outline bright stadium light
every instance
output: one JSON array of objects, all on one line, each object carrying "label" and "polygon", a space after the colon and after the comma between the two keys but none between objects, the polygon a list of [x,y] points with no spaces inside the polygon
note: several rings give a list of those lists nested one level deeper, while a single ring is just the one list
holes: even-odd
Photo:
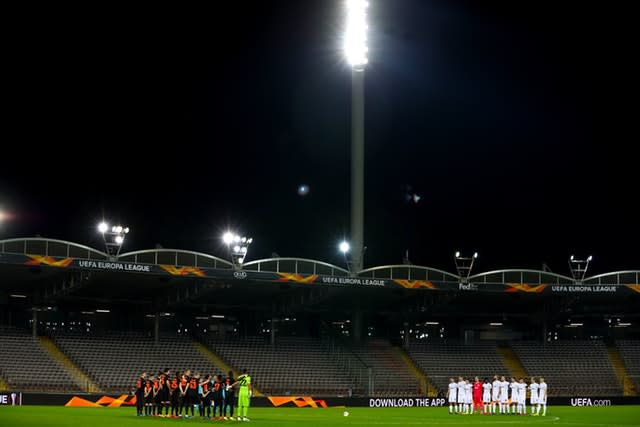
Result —
[{"label": "bright stadium light", "polygon": [[339,250],[344,254],[345,254],[350,251],[350,246],[348,242],[344,241],[342,241],[339,245]]},{"label": "bright stadium light", "polygon": [[222,239],[227,246],[230,254],[231,260],[235,268],[241,269],[248,252],[248,247],[253,241],[252,237],[241,236],[231,232],[224,232]]},{"label": "bright stadium light", "polygon": [[224,243],[228,245],[232,243],[233,241],[234,236],[233,233],[229,232],[225,232],[222,238]]},{"label": "bright stadium light", "polygon": [[475,261],[478,257],[478,252],[474,252],[472,256],[466,257],[461,255],[460,251],[456,251],[454,255],[454,259],[461,283],[468,283],[468,279],[470,275]]},{"label": "bright stadium light", "polygon": [[368,53],[367,40],[367,14],[368,2],[365,0],[346,0],[346,8],[347,12],[346,27],[344,37],[344,50],[345,56],[349,64],[355,69],[363,69],[368,62],[367,53]]},{"label": "bright stadium light", "polygon": [[584,280],[590,263],[593,259],[593,255],[589,255],[585,260],[578,259],[572,254],[569,259],[569,268],[571,272],[573,278],[576,283],[580,283]]},{"label": "bright stadium light", "polygon": [[98,230],[101,234],[105,245],[107,254],[113,259],[116,259],[119,255],[122,246],[125,240],[125,236],[130,232],[130,228],[119,225],[115,225],[111,227],[104,221],[99,223]]}]

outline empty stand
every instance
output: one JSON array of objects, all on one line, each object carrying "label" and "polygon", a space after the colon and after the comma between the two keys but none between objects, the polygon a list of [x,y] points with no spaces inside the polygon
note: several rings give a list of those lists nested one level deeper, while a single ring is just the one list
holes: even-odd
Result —
[{"label": "empty stand", "polygon": [[635,385],[635,390],[640,390],[640,340],[618,340],[616,344],[627,371]]},{"label": "empty stand", "polygon": [[172,374],[179,370],[191,369],[192,373],[199,372],[203,375],[210,374],[223,374],[222,369],[216,366],[196,349],[190,337],[161,336],[158,345],[154,345],[154,339],[139,333],[115,333],[106,336],[58,335],[53,338],[58,346],[76,365],[82,369],[107,392],[120,393],[129,391],[140,373],[145,371],[153,375],[166,368],[170,369]]},{"label": "empty stand", "polygon": [[544,344],[537,342],[517,342],[512,346],[526,370],[533,376],[544,376],[549,388],[549,396],[567,395],[578,396],[598,395],[602,396],[622,394],[622,385],[618,382],[616,374],[608,357],[606,346],[601,341],[558,341]]},{"label": "empty stand", "polygon": [[416,363],[440,392],[446,392],[450,377],[463,376],[467,378],[479,377],[492,379],[495,374],[508,377],[512,374],[504,365],[494,343],[463,344],[454,342],[445,344],[441,343],[411,343],[408,352]]},{"label": "empty stand", "polygon": [[262,337],[247,337],[245,338],[228,338],[224,340],[205,339],[205,344],[222,357],[225,361],[238,370],[245,368],[249,369],[254,386],[263,393],[274,395],[303,394],[326,395],[347,395],[350,388],[353,391],[356,386],[345,370],[333,362],[319,340],[311,338],[295,337],[279,337],[276,344],[272,346]]},{"label": "empty stand", "polygon": [[374,377],[373,384],[374,395],[389,395],[400,396],[407,395],[414,396],[418,394],[426,394],[426,390],[421,389],[420,381],[415,376],[407,365],[397,353],[389,342],[383,339],[371,339],[359,345],[353,346],[351,349],[362,361],[372,368]]},{"label": "empty stand", "polygon": [[37,338],[33,337],[25,331],[14,329],[2,329],[0,333],[0,375],[11,389],[36,392],[79,392],[84,390],[83,385],[77,383],[73,376],[41,346]]}]

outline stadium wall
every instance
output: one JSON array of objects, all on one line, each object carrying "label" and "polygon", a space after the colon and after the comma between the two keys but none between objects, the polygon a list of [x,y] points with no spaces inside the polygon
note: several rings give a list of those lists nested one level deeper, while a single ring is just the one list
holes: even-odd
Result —
[{"label": "stadium wall", "polygon": [[[381,397],[357,397],[351,398],[345,397],[325,398],[319,399],[309,396],[284,396],[272,397],[253,397],[250,404],[255,407],[336,407],[340,406],[355,407],[387,408],[416,407],[443,407],[447,405],[445,398],[431,398],[423,396],[409,397],[397,397],[393,396]],[[129,396],[125,399],[121,396],[108,396],[97,394],[54,394],[22,393],[9,391],[0,393],[0,404],[11,404],[11,393],[17,393],[22,399],[22,404],[27,405],[70,406],[134,406],[131,400],[134,396]],[[578,407],[632,405],[640,405],[640,396],[578,396],[574,397],[548,397],[548,406],[569,406]],[[77,405],[71,403],[80,401],[88,403]],[[119,404],[113,405],[114,401]]]}]

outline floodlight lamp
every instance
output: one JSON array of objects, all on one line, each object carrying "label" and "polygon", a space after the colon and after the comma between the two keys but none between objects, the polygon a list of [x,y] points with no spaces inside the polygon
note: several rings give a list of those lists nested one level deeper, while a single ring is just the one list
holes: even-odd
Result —
[{"label": "floodlight lamp", "polygon": [[350,246],[348,242],[344,241],[340,243],[339,248],[340,251],[346,254],[346,253],[350,251]]},{"label": "floodlight lamp", "polygon": [[571,262],[572,261],[574,260],[574,256],[572,254],[570,257]]},{"label": "floodlight lamp", "polygon": [[98,226],[98,229],[100,233],[104,233],[107,232],[108,228],[108,226],[105,222],[101,222]]},{"label": "floodlight lamp", "polygon": [[233,249],[236,253],[240,252],[240,248],[241,249],[239,245],[235,245]]},{"label": "floodlight lamp", "polygon": [[239,257],[237,260],[238,264],[242,264],[244,260],[244,257]]},{"label": "floodlight lamp", "polygon": [[241,240],[240,236],[238,235],[234,235],[233,240],[235,243],[239,243]]},{"label": "floodlight lamp", "polygon": [[129,227],[125,227],[123,230],[124,233],[127,234],[129,233],[130,229]]},{"label": "floodlight lamp", "polygon": [[455,256],[457,258],[461,257],[460,256],[460,252],[458,251],[456,251]]},{"label": "floodlight lamp", "polygon": [[244,247],[244,246],[240,248],[240,252],[244,254],[248,253],[247,252],[247,247]]},{"label": "floodlight lamp", "polygon": [[475,252],[473,256],[473,258],[478,258],[478,252]]},{"label": "floodlight lamp", "polygon": [[123,229],[123,227],[119,225],[116,228],[116,232],[119,233],[121,233]]},{"label": "floodlight lamp", "polygon": [[242,237],[241,240],[242,243],[246,243],[247,240],[246,237]]},{"label": "floodlight lamp", "polygon": [[591,255],[587,258],[588,263],[589,262],[591,262],[593,258]]},{"label": "floodlight lamp", "polygon": [[111,232],[114,233],[116,233],[117,228],[116,226],[112,226],[111,228]]},{"label": "floodlight lamp", "polygon": [[368,6],[368,2],[364,0],[346,0],[347,18],[346,29],[344,37],[344,50],[348,63],[355,69],[361,69],[367,64],[368,60],[366,55],[368,50],[366,43],[367,39],[367,26],[366,21],[367,17],[366,10]]},{"label": "floodlight lamp", "polygon": [[117,244],[121,245],[123,243],[124,239],[124,237],[120,235],[114,237],[116,238],[114,239]]},{"label": "floodlight lamp", "polygon": [[230,232],[225,232],[227,233],[224,233],[222,238],[224,243],[228,245],[232,243],[234,235]]},{"label": "floodlight lamp", "polygon": [[245,243],[250,244],[251,244],[253,240],[254,239],[250,238],[246,240],[248,241]]}]

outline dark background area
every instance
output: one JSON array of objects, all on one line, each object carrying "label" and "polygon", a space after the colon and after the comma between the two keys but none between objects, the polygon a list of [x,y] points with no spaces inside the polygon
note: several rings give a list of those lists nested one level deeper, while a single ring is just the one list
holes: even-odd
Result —
[{"label": "dark background area", "polygon": [[[163,246],[224,255],[219,236],[228,228],[255,237],[248,259],[278,255],[308,257],[343,265],[336,243],[349,235],[350,119],[350,71],[339,50],[343,11],[340,1],[281,1],[275,2],[218,4],[206,9],[84,7],[64,9],[61,5],[5,11],[9,31],[5,40],[3,92],[4,117],[0,187],[0,207],[13,216],[0,225],[0,238],[40,235],[103,247],[95,226],[103,218],[132,227],[123,251]],[[636,33],[630,4],[569,2],[443,1],[370,1],[370,62],[366,72],[366,266],[399,263],[408,248],[411,262],[454,271],[453,252],[481,253],[475,271],[517,267],[538,269],[545,261],[554,272],[568,274],[567,257],[594,255],[593,273],[638,268],[638,163]],[[310,185],[310,193],[302,198],[296,191],[300,184]],[[418,204],[406,201],[406,194],[420,194]]]}]

